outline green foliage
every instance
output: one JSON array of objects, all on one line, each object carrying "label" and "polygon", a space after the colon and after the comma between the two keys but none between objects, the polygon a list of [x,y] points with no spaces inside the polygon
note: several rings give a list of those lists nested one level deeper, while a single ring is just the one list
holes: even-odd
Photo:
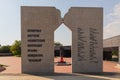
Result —
[{"label": "green foliage", "polygon": [[9,67],[6,65],[0,64],[0,67]]},{"label": "green foliage", "polygon": [[118,50],[113,50],[112,53],[112,55],[118,56]]},{"label": "green foliage", "polygon": [[11,45],[10,51],[11,51],[13,55],[18,56],[22,55],[21,54],[21,41],[16,40],[12,46]]},{"label": "green foliage", "polygon": [[10,46],[8,45],[6,46],[2,46],[0,49],[0,53],[10,53]]},{"label": "green foliage", "polygon": [[57,46],[61,46],[63,45],[59,42],[55,42],[54,45]]}]

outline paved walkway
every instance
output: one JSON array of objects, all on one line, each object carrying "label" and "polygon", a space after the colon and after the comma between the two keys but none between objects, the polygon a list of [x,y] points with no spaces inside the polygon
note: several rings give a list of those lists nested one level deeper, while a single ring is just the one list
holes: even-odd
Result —
[{"label": "paved walkway", "polygon": [[7,66],[9,66],[5,68],[7,69],[2,72],[0,73],[21,73],[21,58],[19,57],[15,57],[11,56],[13,57],[0,57],[0,64],[2,64]]},{"label": "paved walkway", "polygon": [[[21,58],[19,57],[15,57],[11,56],[13,57],[0,57],[0,64],[3,64],[9,66],[5,68],[7,69],[6,70],[0,73],[21,73]],[[115,67],[117,66],[117,62],[108,61],[104,61],[103,64],[103,71],[106,72],[120,72],[120,68]],[[71,65],[67,66],[56,66],[55,64],[55,72],[60,73],[72,73],[72,66]],[[69,63],[73,62],[72,61],[71,58],[65,58],[64,60],[68,62]],[[58,62],[60,59],[61,58],[55,58],[55,62]]]},{"label": "paved walkway", "polygon": [[[103,61],[103,72],[120,72],[120,68],[118,68],[116,67],[118,63],[117,62],[109,61]],[[55,72],[66,73],[72,73],[72,66],[55,66]],[[64,60],[69,63],[73,62],[72,61],[71,58],[65,58]],[[61,58],[55,58],[55,62],[58,62],[60,59]]]},{"label": "paved walkway", "polygon": [[104,61],[103,64],[103,71],[106,72],[120,72],[120,68],[117,68],[117,64],[119,64],[117,62],[109,61]]},{"label": "paved walkway", "polygon": [[[110,73],[108,73],[101,73],[97,75],[97,74],[90,75],[88,74],[83,74],[71,73],[71,71],[72,67],[70,66],[55,66],[55,74],[47,75],[35,75],[21,74],[21,58],[19,57],[0,57],[0,64],[3,64],[8,66],[5,71],[1,72],[0,75],[0,80],[120,80],[120,69],[119,69],[115,67],[117,64],[116,62],[106,61],[104,61],[103,67],[104,69],[102,70]],[[70,63],[71,63],[71,59],[69,58],[65,58],[65,60]],[[59,58],[55,58],[55,62],[59,61]],[[109,72],[113,72],[111,73]]]},{"label": "paved walkway", "polygon": [[115,74],[111,75],[110,74],[104,75],[105,74],[100,75],[96,75],[82,74],[78,74],[75,73],[71,74],[58,74],[44,75],[36,75],[22,74],[0,74],[0,80],[120,80],[120,74],[119,74],[113,75]]}]

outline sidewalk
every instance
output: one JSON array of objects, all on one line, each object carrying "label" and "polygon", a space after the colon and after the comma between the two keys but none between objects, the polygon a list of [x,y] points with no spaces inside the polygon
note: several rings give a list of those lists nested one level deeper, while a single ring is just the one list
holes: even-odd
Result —
[{"label": "sidewalk", "polygon": [[120,74],[116,75],[117,76],[111,75],[108,74],[107,76],[103,74],[104,75],[94,75],[82,74],[78,74],[72,73],[74,74],[60,74],[46,75],[47,76],[43,75],[36,75],[22,74],[1,74],[0,76],[0,80],[120,80]]},{"label": "sidewalk", "polygon": [[[120,68],[116,67],[118,63],[117,62],[109,61],[103,61],[103,72],[116,72],[120,73]],[[66,73],[72,73],[72,65],[70,66],[55,66],[55,72]],[[72,59],[70,58],[65,58],[64,60],[70,63],[72,62]],[[55,62],[58,62],[60,59],[61,58],[55,58]]]},{"label": "sidewalk", "polygon": [[[93,74],[83,74],[71,73],[72,71],[71,72],[72,67],[70,66],[55,66],[55,74],[45,75],[35,75],[25,74],[21,74],[21,58],[19,57],[0,57],[0,64],[3,64],[8,66],[5,71],[1,72],[0,75],[0,80],[120,80],[120,69],[119,69],[115,67],[117,64],[116,62],[106,61],[104,61],[103,66],[103,71],[106,72],[110,72],[108,73],[102,73],[98,74],[100,73],[95,74],[91,73]],[[71,58],[65,58],[66,61],[71,63]],[[59,61],[59,58],[55,58],[55,62]]]},{"label": "sidewalk", "polygon": [[7,66],[9,67],[7,67],[5,68],[7,69],[0,73],[21,73],[21,58],[19,57],[10,56],[6,57],[0,57],[0,64],[2,64]]},{"label": "sidewalk", "polygon": [[[9,66],[5,68],[7,69],[6,70],[0,73],[21,73],[21,58],[20,57],[16,57],[12,56],[10,57],[0,57],[0,64],[3,64]],[[119,72],[120,74],[120,68],[115,67],[117,66],[117,62],[108,61],[104,61],[103,64],[103,71],[106,72]],[[54,68],[55,66],[55,72],[60,73],[72,73],[72,65],[68,66],[56,66],[55,64]],[[64,60],[70,63],[72,62],[71,58],[65,58]],[[59,58],[55,58],[55,62],[59,61],[61,59]]]}]

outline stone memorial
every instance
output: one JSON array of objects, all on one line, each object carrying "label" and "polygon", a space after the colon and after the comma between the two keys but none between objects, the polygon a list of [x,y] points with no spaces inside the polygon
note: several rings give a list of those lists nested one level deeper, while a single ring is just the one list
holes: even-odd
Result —
[{"label": "stone memorial", "polygon": [[103,45],[102,47],[103,41],[103,12],[102,8],[86,8],[72,7],[66,15],[65,14],[64,20],[64,24],[72,30],[72,72],[102,72],[103,62],[102,64],[103,56],[102,57],[103,49]]},{"label": "stone memorial", "polygon": [[62,20],[59,10],[53,7],[33,7],[27,6],[29,7],[22,6],[21,9],[21,23],[22,29],[21,27],[22,33],[21,31],[22,46],[21,44],[22,52],[22,72],[25,73],[53,73],[54,71],[54,31],[59,27],[61,23],[63,23],[72,30],[72,72],[102,72],[103,62],[102,64],[103,55],[102,57],[103,49],[102,51],[103,45],[102,47],[103,35],[103,9],[101,8],[90,8],[76,7],[72,7]]},{"label": "stone memorial", "polygon": [[58,28],[61,23],[60,11],[53,7],[25,7],[23,6],[21,10],[22,18],[21,24],[22,23],[21,27],[22,26],[22,44],[21,46],[22,50],[22,72],[25,73],[53,73],[54,71],[54,32],[56,28]]}]

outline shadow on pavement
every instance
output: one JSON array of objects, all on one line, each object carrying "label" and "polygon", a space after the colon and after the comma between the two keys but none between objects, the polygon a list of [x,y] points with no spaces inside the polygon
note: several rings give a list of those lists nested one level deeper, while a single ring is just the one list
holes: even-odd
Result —
[{"label": "shadow on pavement", "polygon": [[[105,72],[101,73],[60,73],[46,74],[37,74],[39,73],[33,74],[34,73],[30,74],[0,74],[0,80],[4,80],[8,80],[8,79],[6,79],[8,76],[9,79],[9,80],[115,80],[119,80],[120,78],[119,79],[120,76],[120,73],[110,73]],[[117,76],[118,76],[119,76],[118,78]]]},{"label": "shadow on pavement", "polygon": [[4,67],[0,67],[0,72],[4,71],[5,70],[7,69]]},{"label": "shadow on pavement", "polygon": [[47,74],[39,74],[35,73],[37,74],[26,74],[28,75],[32,75],[40,77],[43,77],[54,80],[111,80],[109,78],[104,75],[104,74],[109,75],[106,73],[101,73],[97,74],[93,73],[95,74],[91,73],[81,73],[83,74],[79,73],[61,73]]}]

